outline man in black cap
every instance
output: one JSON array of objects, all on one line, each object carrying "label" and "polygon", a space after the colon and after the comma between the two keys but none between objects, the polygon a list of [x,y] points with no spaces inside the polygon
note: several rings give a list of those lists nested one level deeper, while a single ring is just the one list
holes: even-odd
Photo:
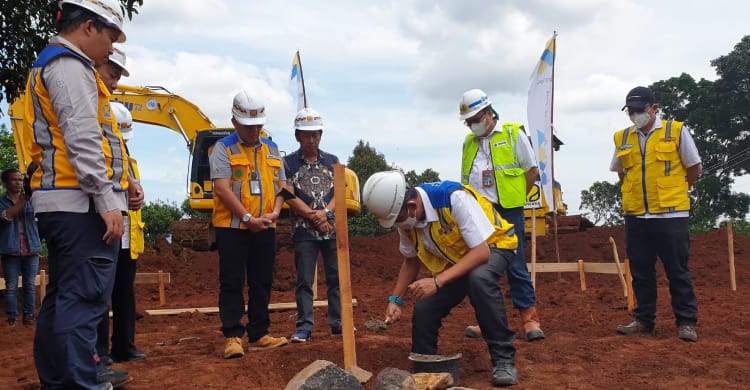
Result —
[{"label": "man in black cap", "polygon": [[629,324],[617,326],[617,332],[624,335],[641,334],[654,334],[656,312],[657,288],[655,264],[657,255],[661,260],[669,282],[672,306],[680,339],[693,342],[697,341],[696,325],[697,321],[697,304],[688,264],[689,250],[688,222],[690,206],[688,195],[689,187],[693,185],[701,172],[701,160],[689,130],[681,122],[661,119],[657,114],[659,106],[652,90],[646,87],[636,87],[628,93],[624,108],[634,125],[616,132],[614,137],[615,151],[610,167],[611,171],[617,172],[621,181],[622,202],[625,219],[627,254],[630,260],[630,267],[637,306],[633,313],[635,320]]}]

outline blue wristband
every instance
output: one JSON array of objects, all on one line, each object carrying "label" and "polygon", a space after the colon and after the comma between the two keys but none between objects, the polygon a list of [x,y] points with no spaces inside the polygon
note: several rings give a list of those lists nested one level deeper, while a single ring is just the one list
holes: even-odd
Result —
[{"label": "blue wristband", "polygon": [[388,301],[391,302],[395,303],[399,306],[403,306],[403,299],[400,297],[394,296],[392,295],[388,297]]}]

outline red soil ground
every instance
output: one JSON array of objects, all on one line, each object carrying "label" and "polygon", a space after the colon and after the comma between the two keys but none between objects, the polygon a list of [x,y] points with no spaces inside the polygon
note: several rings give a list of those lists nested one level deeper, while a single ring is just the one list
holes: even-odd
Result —
[{"label": "red soil ground", "polygon": [[[587,291],[581,291],[577,273],[546,273],[537,275],[538,307],[547,339],[533,344],[519,339],[516,344],[520,389],[561,388],[589,389],[610,388],[712,388],[734,389],[747,388],[750,375],[750,236],[734,236],[737,292],[730,289],[726,230],[717,230],[691,239],[691,268],[699,302],[699,343],[686,343],[677,339],[666,280],[659,265],[659,299],[656,337],[627,337],[615,335],[615,325],[630,322],[621,285],[616,275],[587,274]],[[297,372],[318,358],[343,366],[342,339],[331,337],[325,324],[325,309],[316,309],[316,326],[311,343],[289,345],[231,360],[222,359],[223,344],[218,316],[197,313],[166,316],[145,316],[137,322],[136,345],[148,354],[148,360],[114,366],[129,370],[134,379],[125,389],[282,389]],[[402,260],[397,249],[397,234],[374,238],[350,237],[351,281],[355,307],[357,365],[375,375],[386,366],[409,370],[411,299],[405,299],[405,318],[384,332],[368,331],[363,324],[369,319],[383,319],[386,302]],[[170,271],[173,282],[167,286],[167,305],[159,306],[158,291],[155,285],[137,285],[138,310],[217,306],[218,261],[216,252],[195,252],[161,242],[138,260],[138,272]],[[463,337],[464,326],[475,323],[472,307],[465,301],[444,321],[439,348],[441,354],[463,353],[460,363],[460,385],[478,389],[490,388],[491,367],[484,342]],[[39,389],[32,357],[33,328],[21,325],[11,328],[0,324],[0,389]],[[621,260],[625,258],[623,228],[601,228],[559,236],[560,261],[612,262],[614,258],[608,237],[616,239]],[[291,253],[283,249],[279,255],[272,302],[294,302],[294,268]],[[294,311],[272,312],[271,334],[289,336],[294,330]],[[537,262],[556,262],[554,240],[539,238]],[[511,327],[520,329],[520,320],[516,312],[510,312]],[[325,299],[322,279],[319,294]]]}]

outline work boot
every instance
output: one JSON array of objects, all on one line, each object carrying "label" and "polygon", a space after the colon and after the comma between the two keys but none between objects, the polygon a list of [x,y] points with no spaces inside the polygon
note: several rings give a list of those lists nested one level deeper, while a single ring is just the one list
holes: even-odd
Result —
[{"label": "work boot", "polygon": [[527,308],[518,310],[524,323],[523,327],[526,339],[529,341],[534,341],[541,340],[545,338],[544,332],[540,329],[540,321],[535,307],[534,306]]},{"label": "work boot", "polygon": [[116,370],[109,367],[107,367],[98,370],[97,375],[97,381],[99,384],[110,383],[113,388],[117,388],[129,383],[132,379],[127,371],[123,370]]},{"label": "work boot", "polygon": [[273,337],[269,335],[266,335],[258,340],[249,344],[248,351],[257,351],[269,349],[279,347],[287,344],[288,340],[284,337]]},{"label": "work boot", "polygon": [[465,337],[477,339],[482,338],[482,334],[481,329],[478,325],[473,325],[475,326],[467,326],[465,330]]},{"label": "work boot", "polygon": [[517,369],[513,363],[499,363],[493,368],[492,379],[492,385],[500,387],[509,386],[517,384],[518,380],[518,374]]},{"label": "work boot", "polygon": [[636,320],[633,320],[630,324],[626,325],[618,325],[616,329],[617,333],[625,335],[634,335],[641,334],[655,336],[655,331],[653,327],[649,327],[643,324]]},{"label": "work boot", "polygon": [[224,358],[227,359],[236,358],[244,356],[243,346],[242,345],[242,341],[240,337],[227,337],[225,343]]},{"label": "work boot", "polygon": [[686,341],[693,342],[697,342],[698,338],[696,330],[694,325],[679,325],[678,328],[678,336],[681,340]]}]

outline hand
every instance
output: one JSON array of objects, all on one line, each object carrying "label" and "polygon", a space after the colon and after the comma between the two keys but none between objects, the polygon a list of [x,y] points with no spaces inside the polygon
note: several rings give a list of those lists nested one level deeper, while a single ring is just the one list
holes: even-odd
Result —
[{"label": "hand", "polygon": [[279,213],[275,212],[273,212],[269,213],[263,214],[261,218],[265,218],[273,222],[277,220],[279,216]]},{"label": "hand", "polygon": [[414,282],[408,286],[408,291],[418,300],[424,299],[435,294],[437,292],[437,288],[435,284],[434,280],[431,276],[430,278],[423,278],[418,280]]},{"label": "hand", "polygon": [[122,214],[118,208],[107,212],[100,212],[99,214],[105,223],[106,229],[105,233],[102,238],[108,245],[113,245],[119,241],[120,241],[124,231],[124,222]]},{"label": "hand", "polygon": [[325,210],[312,210],[308,217],[316,227],[322,224],[327,222],[327,216]]},{"label": "hand", "polygon": [[268,218],[265,215],[258,218],[251,217],[250,221],[246,223],[246,224],[251,232],[258,232],[266,230],[272,226],[273,221]]},{"label": "hand", "polygon": [[402,314],[401,309],[397,304],[393,302],[389,302],[386,310],[386,314],[384,322],[387,324],[391,324],[395,322],[400,319]]},{"label": "hand", "polygon": [[136,210],[140,209],[143,205],[145,196],[142,186],[137,182],[134,181],[129,183],[128,192],[128,206],[129,210]]},{"label": "hand", "polygon": [[332,225],[326,220],[316,226],[318,230],[322,233],[327,235],[332,233],[333,231],[334,233],[334,226]]}]

